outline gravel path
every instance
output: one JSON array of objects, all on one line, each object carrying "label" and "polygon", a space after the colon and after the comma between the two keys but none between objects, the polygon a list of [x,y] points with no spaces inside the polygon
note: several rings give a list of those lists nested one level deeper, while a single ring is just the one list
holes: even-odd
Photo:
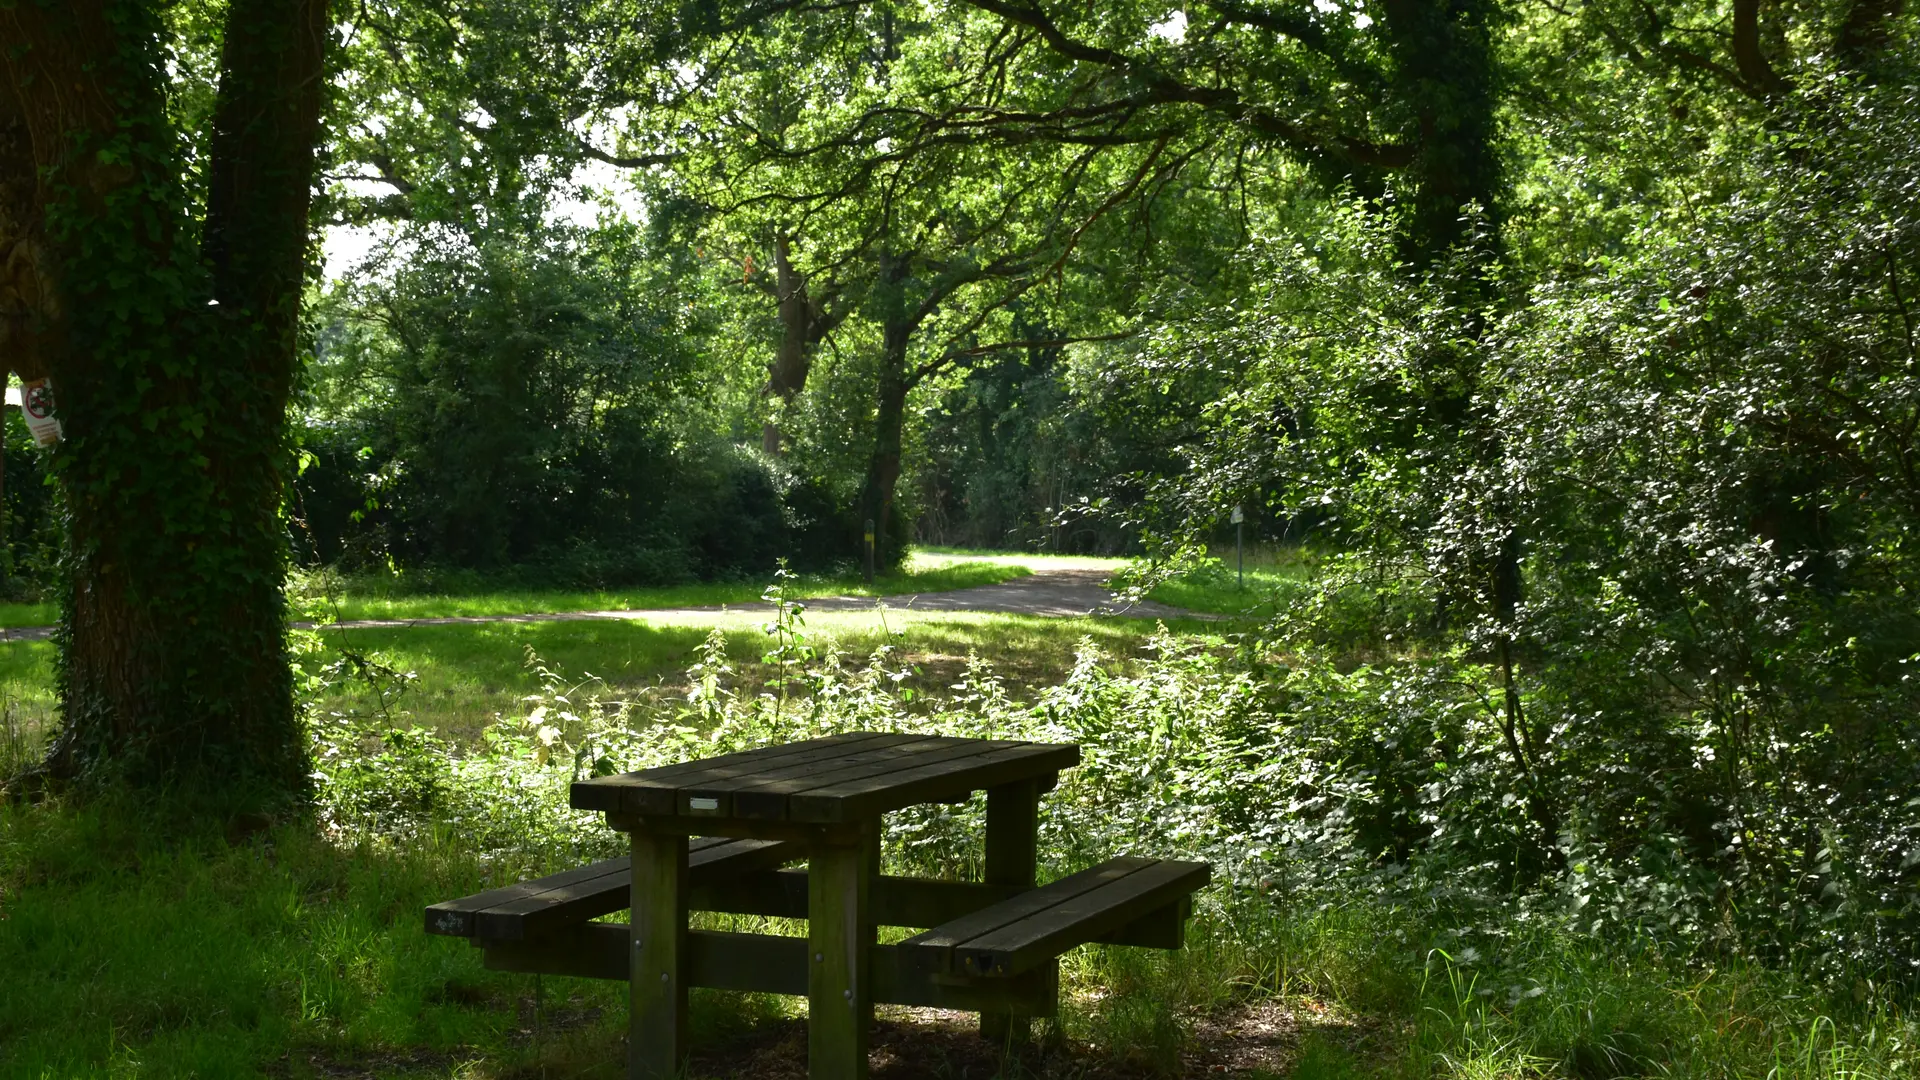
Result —
[{"label": "gravel path", "polygon": [[[861,612],[874,610],[882,603],[891,611],[976,612],[1018,614],[1050,617],[1113,616],[1137,618],[1178,618],[1212,620],[1220,618],[1149,601],[1131,605],[1116,604],[1104,585],[1107,573],[1099,570],[1050,570],[996,584],[944,592],[873,597],[822,597],[801,601],[809,612]],[[766,604],[745,605],[390,619],[360,619],[321,624],[302,622],[293,625],[303,629],[377,629],[448,625],[608,620],[677,623],[712,621],[716,615],[731,618],[765,618]],[[48,639],[53,626],[0,629],[0,642]]]}]

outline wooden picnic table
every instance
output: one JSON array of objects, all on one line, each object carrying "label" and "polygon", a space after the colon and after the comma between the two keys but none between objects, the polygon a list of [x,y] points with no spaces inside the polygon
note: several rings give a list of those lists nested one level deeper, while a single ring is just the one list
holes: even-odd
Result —
[{"label": "wooden picnic table", "polygon": [[[469,938],[493,970],[625,980],[630,986],[629,1077],[657,1080],[681,1075],[685,1059],[688,987],[801,995],[809,999],[809,1075],[816,1080],[857,1080],[867,1075],[868,1034],[875,1002],[978,1011],[983,1035],[1004,1045],[1025,1039],[1032,1018],[1057,1014],[1059,955],[1085,942],[1181,948],[1191,893],[1209,880],[1205,863],[1121,856],[1036,887],[1038,800],[1080,756],[1077,745],[858,731],[578,782],[570,788],[573,807],[604,812],[610,825],[630,835],[630,855],[432,905],[425,910],[427,933]],[[878,873],[882,814],[923,803],[963,800],[986,791],[984,882],[939,881]],[[806,919],[806,938],[689,929],[690,910]],[[876,945],[877,925],[929,928],[896,944]],[[593,921],[623,909],[632,911],[629,924]],[[804,858],[806,870],[779,869]]]},{"label": "wooden picnic table", "polygon": [[[985,884],[1031,888],[1035,883],[1038,798],[1081,756],[1076,745],[881,733],[855,733],[774,746],[574,784],[572,805],[606,812],[609,824],[632,836],[630,1077],[677,1076],[684,1058],[689,940],[687,932],[689,836],[799,842],[806,858],[806,993],[809,1003],[809,1074],[815,1078],[865,1076],[873,994],[875,920],[872,905],[883,813],[919,804],[960,799],[986,789]],[[1011,1029],[1019,993],[1007,994],[1007,1012],[987,1014],[983,1034],[1005,1036]],[[742,949],[735,963],[776,967],[783,958]]]}]

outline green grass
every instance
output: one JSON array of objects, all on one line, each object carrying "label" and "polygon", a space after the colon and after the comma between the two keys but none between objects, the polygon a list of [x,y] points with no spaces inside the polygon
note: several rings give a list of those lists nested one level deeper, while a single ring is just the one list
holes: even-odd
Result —
[{"label": "green grass", "polygon": [[[501,586],[480,574],[375,576],[303,572],[296,574],[289,590],[297,610],[321,619],[394,619],[607,610],[634,610],[731,605],[758,605],[766,583],[751,581],[720,582],[619,590],[541,589]],[[945,549],[915,550],[897,570],[881,574],[870,585],[859,574],[801,575],[790,592],[800,598],[834,595],[879,597],[954,590],[1003,582],[1028,575],[1038,568],[1095,566],[1118,568],[1120,561],[1009,554],[978,556]],[[59,615],[55,603],[0,603],[0,628],[52,625]]]},{"label": "green grass", "polygon": [[[729,653],[750,693],[768,669],[760,661],[772,642],[761,630],[768,610],[760,604],[736,613],[669,619],[501,623],[317,631],[322,650],[308,661],[315,668],[351,652],[414,676],[397,705],[418,723],[459,739],[473,735],[499,714],[514,714],[540,685],[527,664],[528,651],[582,680],[596,676],[606,696],[655,699],[685,695],[685,672],[709,629],[717,625],[728,633]],[[805,616],[809,644],[824,651],[831,644],[859,664],[878,647],[890,644],[916,668],[907,685],[934,692],[954,683],[971,652],[990,659],[1015,687],[1056,682],[1070,666],[1081,641],[1090,641],[1117,658],[1137,658],[1155,623],[1136,619],[1065,619],[986,613],[891,612],[817,613]],[[50,730],[54,713],[53,648],[47,641],[0,644],[0,711],[0,736],[0,767],[33,756]],[[369,712],[379,704],[368,690],[349,688],[320,697],[321,709]],[[1217,626],[1176,620],[1171,626],[1195,633],[1218,633]]]},{"label": "green grass", "polygon": [[1299,549],[1255,549],[1245,552],[1244,582],[1236,564],[1234,551],[1230,548],[1213,554],[1202,567],[1155,587],[1148,596],[1153,601],[1197,612],[1252,617],[1267,617],[1299,596],[1311,583],[1316,572],[1311,555]]},{"label": "green grass", "polygon": [[[616,592],[484,590],[465,594],[380,595],[378,582],[348,582],[336,606],[309,605],[309,614],[337,610],[339,619],[431,617],[738,605],[726,614],[585,622],[542,622],[321,631],[327,660],[349,651],[418,675],[401,706],[426,726],[454,735],[476,730],[497,714],[511,712],[538,683],[525,665],[528,648],[567,671],[598,676],[617,695],[663,695],[683,692],[683,673],[709,626],[728,629],[731,657],[753,677],[753,665],[768,647],[760,628],[769,613],[758,585],[733,583]],[[971,650],[992,659],[1017,686],[1054,681],[1065,671],[1083,637],[1120,657],[1135,656],[1154,624],[1132,619],[1060,619],[980,613],[921,613],[902,608],[881,613],[813,613],[806,618],[820,648],[830,641],[857,659],[888,643],[910,656],[919,671],[912,685],[929,691],[949,684]],[[918,548],[901,569],[867,586],[857,578],[802,577],[796,595],[902,595],[998,583],[1048,569],[1121,570],[1124,560]],[[55,705],[52,645],[46,642],[0,643],[0,764],[32,755],[51,725]],[[1241,613],[1258,587],[1284,591],[1306,577],[1306,567],[1264,556],[1250,568],[1248,593],[1199,574],[1160,586],[1153,599],[1202,612]],[[366,696],[342,693],[322,699],[322,708],[363,710],[370,707]],[[12,605],[20,624],[39,624],[34,605]],[[1219,633],[1219,627],[1175,621],[1176,629]]]},{"label": "green grass", "polygon": [[10,775],[38,756],[46,732],[50,730],[55,714],[54,672],[55,648],[50,641],[0,643],[0,776]]},{"label": "green grass", "polygon": [[[606,610],[615,611],[692,607],[759,606],[767,583],[749,581],[705,583],[629,590],[537,590],[489,587],[483,579],[475,579],[467,589],[423,592],[417,582],[404,578],[357,577],[338,581],[330,588],[319,576],[306,579],[306,591],[315,597],[315,614],[328,619],[393,619]],[[880,575],[869,585],[858,575],[801,575],[789,591],[798,598],[837,595],[878,597],[953,590],[1003,582],[1032,573],[1031,560],[966,559],[915,553],[897,570]]]},{"label": "green grass", "polygon": [[[405,619],[607,610],[614,611],[759,604],[765,583],[742,581],[617,590],[539,589],[500,586],[477,574],[334,577],[323,573],[296,574],[290,594],[300,613],[323,620]],[[1051,569],[1091,569],[1117,573],[1127,565],[1126,559],[981,551],[951,548],[919,548],[897,569],[868,584],[858,574],[802,575],[792,591],[799,598],[835,595],[883,597],[945,591],[995,584]],[[1190,574],[1156,588],[1150,599],[1206,614],[1263,614],[1311,577],[1311,566],[1297,557],[1250,551],[1245,589],[1240,587],[1229,569]],[[0,604],[0,628],[49,626],[59,617],[56,604],[42,602]]]},{"label": "green grass", "polygon": [[50,625],[58,618],[58,606],[49,602],[14,602],[12,603],[0,603],[0,628],[27,627]]},{"label": "green grass", "polygon": [[[772,643],[761,628],[768,614],[760,608],[735,613],[678,620],[508,623],[320,632],[329,656],[346,650],[374,657],[390,667],[418,675],[401,704],[418,722],[458,738],[476,731],[496,715],[523,707],[520,699],[538,689],[538,680],[525,664],[529,649],[550,665],[581,678],[598,677],[609,696],[655,698],[685,694],[685,672],[709,629],[717,625],[728,633],[729,658],[740,670],[749,693],[766,672],[760,661]],[[805,616],[809,644],[821,650],[834,646],[859,664],[879,646],[891,645],[917,669],[907,684],[927,692],[942,689],[956,681],[970,652],[986,657],[1017,687],[1056,682],[1068,669],[1081,642],[1090,641],[1117,658],[1137,658],[1155,623],[1132,619],[1063,619],[987,613],[922,613],[900,610],[879,613],[819,613]],[[371,702],[365,694],[342,694],[322,700],[322,708],[368,709]],[[1171,625],[1195,632],[1217,631],[1206,624],[1177,622]]]},{"label": "green grass", "polygon": [[[622,984],[486,972],[477,949],[420,931],[423,906],[559,864],[488,868],[459,837],[429,830],[399,842],[341,844],[298,824],[245,835],[145,807],[71,806],[0,806],[0,1079],[46,1080],[80,1077],[619,1077],[625,1010]],[[1671,968],[1654,956],[1612,955],[1578,939],[1533,931],[1516,936],[1513,963],[1498,973],[1455,964],[1429,950],[1425,966],[1383,943],[1436,930],[1360,902],[1322,910],[1246,909],[1231,917],[1204,903],[1181,953],[1086,947],[1063,960],[1062,1050],[1038,1063],[1046,1076],[1156,1077],[1180,1066],[1181,1054],[1249,1055],[1261,1065],[1229,1076],[1324,1078],[1652,1077],[1799,1080],[1891,1080],[1913,1069],[1915,1025],[1888,1005],[1833,1014],[1787,977],[1758,970]],[[693,1040],[707,1057],[744,1038],[725,1075],[752,1076],[757,1052],[793,1054],[795,1001],[699,992],[693,1002]],[[930,1054],[964,1042],[929,1025]],[[721,1075],[711,1063],[693,1077]]]},{"label": "green grass", "polygon": [[[0,807],[0,971],[0,1077],[339,1075],[331,1070],[399,1054],[399,1074],[448,1076],[483,1045],[499,1064],[512,1064],[521,1024],[515,1006],[525,984],[480,970],[479,953],[420,933],[420,907],[485,885],[483,868],[454,841],[424,836],[404,849],[337,847],[300,826],[230,845],[215,830],[160,837],[136,813]],[[616,1004],[604,986],[577,990],[604,1008]]]}]

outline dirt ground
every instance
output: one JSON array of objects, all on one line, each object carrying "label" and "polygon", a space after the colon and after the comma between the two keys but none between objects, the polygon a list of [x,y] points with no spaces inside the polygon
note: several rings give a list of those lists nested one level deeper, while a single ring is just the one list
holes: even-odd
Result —
[{"label": "dirt ground", "polygon": [[[1186,1020],[1176,1044],[1163,1054],[1118,1054],[1094,1044],[1063,1040],[1034,1044],[1011,1057],[978,1037],[972,1013],[879,1006],[870,1044],[870,1080],[1274,1080],[1294,1074],[1305,1040],[1336,1044],[1362,1062],[1383,1050],[1381,1033],[1316,1003],[1254,1000],[1215,1014]],[[339,1059],[320,1052],[290,1054],[266,1070],[272,1076],[352,1080],[431,1075],[519,1080],[624,1076],[624,1042],[606,1037],[601,1010],[551,1011],[537,1033],[530,998],[519,1002],[523,1027],[515,1041],[532,1052],[524,1064],[500,1072],[457,1053],[395,1053]],[[686,1080],[806,1080],[806,1030],[804,1018],[759,1021],[740,1035],[695,1046]]]},{"label": "dirt ground", "polygon": [[[972,1014],[925,1009],[879,1009],[869,1058],[872,1080],[987,1080],[1021,1078],[1036,1080],[1125,1080],[1217,1077],[1260,1078],[1287,1074],[1304,1019],[1278,1002],[1259,1002],[1225,1015],[1193,1022],[1176,1055],[1159,1061],[1147,1055],[1117,1056],[1092,1045],[1066,1042],[1032,1045],[1011,1060],[978,1036]],[[806,1036],[804,1020],[780,1024],[733,1045],[713,1048],[693,1056],[691,1074],[704,1080],[806,1080]]]}]

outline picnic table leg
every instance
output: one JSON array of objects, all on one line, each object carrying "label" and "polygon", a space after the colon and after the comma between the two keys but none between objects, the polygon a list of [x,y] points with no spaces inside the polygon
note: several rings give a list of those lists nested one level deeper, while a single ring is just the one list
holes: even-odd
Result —
[{"label": "picnic table leg", "polygon": [[687,1047],[686,912],[688,837],[640,830],[632,834],[630,1013],[628,1080],[671,1080],[679,1075]]},{"label": "picnic table leg", "polygon": [[[989,788],[987,794],[985,842],[985,882],[990,884],[1032,887],[1036,884],[1037,864],[1037,813],[1040,790],[1039,781],[1031,779]],[[980,1014],[980,1033],[982,1037],[1003,1047],[1011,1048],[1024,1044],[1031,1036],[1031,1018],[1023,1014],[990,1012]]]},{"label": "picnic table leg", "polygon": [[808,932],[809,964],[808,1073],[811,1080],[863,1080],[868,1074],[868,1050],[872,1013],[869,960],[874,934],[868,903],[870,881],[875,871],[869,825],[858,834],[831,837],[810,846],[808,872]]}]

